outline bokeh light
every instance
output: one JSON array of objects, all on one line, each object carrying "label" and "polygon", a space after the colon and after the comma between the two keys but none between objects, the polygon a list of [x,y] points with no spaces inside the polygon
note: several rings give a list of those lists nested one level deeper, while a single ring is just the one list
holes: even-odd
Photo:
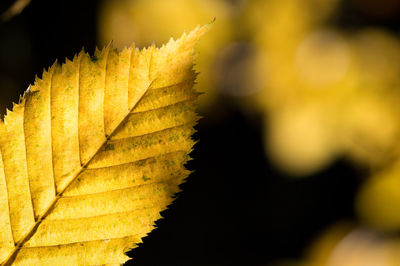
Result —
[{"label": "bokeh light", "polygon": [[356,207],[360,217],[362,219],[363,223],[372,227],[385,231],[395,231],[400,229],[400,214],[399,210],[400,206],[400,165],[397,161],[397,163],[383,170],[375,172],[365,183],[361,188],[356,201]]},{"label": "bokeh light", "polygon": [[350,225],[345,223],[339,223],[332,226],[322,234],[312,246],[307,255],[307,265],[314,266],[324,265],[329,266],[350,266],[373,265],[396,266],[400,261],[400,239],[394,236],[384,235],[374,231],[363,228],[353,228],[352,230]]},{"label": "bokeh light", "polygon": [[[256,106],[266,114],[265,140],[267,153],[280,168],[294,176],[309,175],[322,169],[339,156],[346,156],[367,167],[382,165],[393,156],[393,150],[400,130],[397,118],[399,111],[395,98],[399,97],[400,67],[400,51],[399,40],[385,30],[368,28],[352,32],[344,31],[330,24],[329,19],[337,9],[338,1],[271,1],[262,2],[252,1],[244,14],[250,30],[254,30],[253,41],[257,50],[255,64],[264,71],[264,75],[257,75],[254,83],[263,88],[253,99]],[[312,6],[320,6],[321,13],[311,15]],[[309,105],[314,106],[312,111],[306,111]],[[261,18],[268,17],[270,21]]]},{"label": "bokeh light", "polygon": [[285,111],[283,107],[276,113],[272,113],[265,132],[266,136],[265,146],[275,164],[283,170],[294,176],[303,176],[308,175],[332,162],[332,161],[340,151],[335,144],[335,140],[336,136],[332,119],[330,119],[329,114],[322,112],[323,110],[319,104],[315,102],[302,102],[301,104],[288,106]]},{"label": "bokeh light", "polygon": [[295,67],[301,81],[303,83],[317,89],[322,89],[329,85],[336,84],[344,78],[348,70],[350,62],[350,55],[349,46],[344,38],[339,33],[332,30],[323,30],[319,31],[313,32],[304,39],[297,48],[295,59]]}]

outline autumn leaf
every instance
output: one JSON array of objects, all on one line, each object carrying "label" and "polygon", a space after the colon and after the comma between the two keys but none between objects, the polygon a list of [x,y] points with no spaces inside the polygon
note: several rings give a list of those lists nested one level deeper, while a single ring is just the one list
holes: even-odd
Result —
[{"label": "autumn leaf", "polygon": [[192,89],[196,76],[193,70],[193,47],[211,25],[195,28],[176,41],[172,39],[161,48],[151,47],[141,50],[131,47],[118,52],[109,45],[100,51],[96,49],[93,57],[83,51],[60,66],[57,62],[43,73],[42,79],[37,78],[35,83],[0,123],[0,260],[3,265],[85,265],[118,264],[126,262],[129,258],[124,253],[136,246],[154,227],[154,223],[173,200],[173,195],[180,190],[178,186],[189,174],[184,165],[188,160],[194,142],[191,138],[198,117],[195,112],[196,92]]}]

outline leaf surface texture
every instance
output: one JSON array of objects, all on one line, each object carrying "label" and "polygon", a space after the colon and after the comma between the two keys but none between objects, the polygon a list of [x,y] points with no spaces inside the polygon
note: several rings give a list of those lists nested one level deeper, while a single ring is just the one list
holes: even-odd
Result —
[{"label": "leaf surface texture", "polygon": [[154,227],[154,223],[172,201],[174,194],[179,191],[179,186],[190,172],[184,168],[194,143],[191,137],[198,117],[195,111],[195,101],[198,95],[192,88],[196,77],[193,67],[194,55],[193,48],[198,40],[208,29],[208,25],[196,29],[177,40],[172,39],[159,49],[154,46],[140,50],[131,47],[119,52],[109,45],[91,56],[83,51],[60,66],[56,61],[35,83],[0,123],[0,260],[4,265],[88,265],[121,264],[130,259],[124,253],[136,246]]}]

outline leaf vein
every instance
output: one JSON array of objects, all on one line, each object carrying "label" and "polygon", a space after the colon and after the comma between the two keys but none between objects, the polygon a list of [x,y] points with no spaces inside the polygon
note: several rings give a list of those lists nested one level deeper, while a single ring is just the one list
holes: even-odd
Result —
[{"label": "leaf vein", "polygon": [[142,111],[134,112],[129,113],[132,114],[143,114],[148,112],[160,110],[164,108],[166,108],[183,103],[187,103],[195,101],[197,97],[195,96],[191,96],[190,98],[183,100],[170,104],[166,105],[151,109]]},{"label": "leaf vein", "polygon": [[183,152],[186,152],[186,150],[179,149],[179,150],[174,151],[160,154],[153,156],[148,157],[141,159],[128,162],[114,165],[101,167],[87,168],[83,171],[87,171],[96,170],[109,168],[122,166],[139,162],[149,160],[153,158],[161,157],[166,155]]},{"label": "leaf vein", "polygon": [[[22,130],[24,141],[23,140],[25,154],[25,158],[24,163],[25,161],[26,176],[28,180],[28,184],[29,190],[30,199],[32,207],[33,216],[36,223],[36,218],[33,200],[31,184],[29,175],[27,159],[28,155],[27,149],[27,145],[25,125],[25,109],[26,111],[25,107],[24,110],[22,118],[22,122],[23,130]],[[32,96],[32,94],[30,94],[28,97]],[[26,104],[26,101],[25,102]]]},{"label": "leaf vein", "polygon": [[[105,191],[91,193],[75,195],[67,196],[63,196],[63,198],[74,198],[85,197],[95,195],[110,193],[127,190],[135,188],[139,188],[148,186],[156,184],[167,183],[168,183],[180,178],[182,176],[176,176],[176,177],[163,180],[159,181],[151,182],[144,184],[137,185],[121,188]],[[91,217],[93,216],[88,216]],[[88,217],[83,217],[86,218]]]},{"label": "leaf vein", "polygon": [[196,121],[196,119],[194,119],[171,127],[169,127],[151,132],[138,135],[135,135],[127,137],[118,138],[114,138],[110,140],[111,143],[125,140],[130,139],[139,138],[152,135],[161,133],[162,132],[167,131],[180,127],[182,127],[194,124]]},{"label": "leaf vein", "polygon": [[130,235],[124,237],[100,239],[95,240],[83,241],[75,242],[64,244],[55,245],[43,246],[27,246],[22,248],[27,249],[33,249],[50,248],[52,247],[57,248],[64,246],[76,245],[80,245],[83,243],[88,243],[104,241],[108,241],[124,239],[136,236],[141,236],[139,235],[147,234],[147,230],[142,232]]}]

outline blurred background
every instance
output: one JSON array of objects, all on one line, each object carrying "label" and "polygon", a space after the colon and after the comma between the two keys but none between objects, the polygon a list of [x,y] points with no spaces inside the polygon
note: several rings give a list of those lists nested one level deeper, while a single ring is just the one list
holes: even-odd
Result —
[{"label": "blurred background", "polygon": [[2,116],[42,71],[57,59],[61,62],[79,52],[83,45],[89,52],[112,41],[119,50],[134,43],[139,48],[155,43],[159,46],[168,40],[170,36],[176,37],[200,24],[205,24],[216,18],[212,31],[202,39],[197,49],[200,54],[195,69],[201,72],[196,88],[206,93],[200,98],[199,109],[204,118],[197,127],[196,139],[200,139],[188,168],[196,170],[188,179],[174,204],[162,214],[166,219],[157,222],[158,229],[154,230],[141,246],[128,254],[134,258],[128,265],[375,265],[400,265],[400,0],[127,0],[79,1],[19,0],[15,9],[14,0],[1,0],[0,6],[0,112]]}]

